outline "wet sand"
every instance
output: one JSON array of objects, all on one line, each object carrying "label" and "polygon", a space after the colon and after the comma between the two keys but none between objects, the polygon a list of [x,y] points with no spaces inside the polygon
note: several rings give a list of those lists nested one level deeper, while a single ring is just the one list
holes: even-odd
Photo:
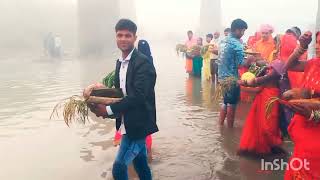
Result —
[{"label": "wet sand", "polygon": [[[117,148],[112,146],[112,141],[115,130],[114,121],[97,118],[90,114],[91,123],[86,125],[72,125],[69,129],[64,123],[62,119],[48,120],[54,105],[60,100],[71,95],[81,93],[83,88],[90,83],[101,79],[114,68],[116,56],[103,59],[92,59],[82,60],[67,56],[60,60],[54,60],[34,55],[18,57],[20,56],[1,58],[0,91],[0,179],[20,180],[24,179],[37,180],[61,180],[65,179],[74,180],[88,180],[111,179],[111,169]],[[191,179],[199,180],[212,179],[220,179],[224,180],[243,179],[253,180],[260,179],[283,179],[283,171],[260,171],[260,161],[237,157],[236,152],[244,120],[249,108],[250,104],[241,104],[238,110],[234,129],[220,128],[218,124],[218,105],[211,99],[214,92],[211,84],[196,78],[190,78],[184,71],[184,61],[182,57],[177,57],[174,51],[174,44],[164,45],[152,43],[154,60],[158,75],[156,88],[157,102],[157,118],[160,131],[153,136],[153,158],[151,165],[154,179],[176,179],[180,180]],[[286,143],[285,147],[291,147],[292,143]],[[131,179],[136,179],[133,174]]]}]

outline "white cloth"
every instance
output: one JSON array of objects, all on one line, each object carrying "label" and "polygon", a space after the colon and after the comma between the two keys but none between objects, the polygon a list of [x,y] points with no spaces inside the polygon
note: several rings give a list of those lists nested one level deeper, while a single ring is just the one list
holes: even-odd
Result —
[{"label": "white cloth", "polygon": [[[121,88],[124,95],[125,96],[127,95],[126,88],[126,81],[127,71],[130,59],[131,59],[132,54],[134,50],[135,49],[133,49],[126,58],[120,57],[119,60],[121,63],[120,71],[119,72],[120,88]],[[124,116],[122,116],[121,124],[120,129],[119,129],[122,135],[126,134],[126,130],[124,124]],[[107,106],[106,108],[108,115],[112,115],[114,114],[110,106]]]}]

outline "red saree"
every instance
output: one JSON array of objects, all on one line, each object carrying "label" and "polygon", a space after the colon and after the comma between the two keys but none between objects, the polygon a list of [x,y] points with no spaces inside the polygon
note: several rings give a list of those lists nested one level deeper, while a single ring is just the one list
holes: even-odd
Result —
[{"label": "red saree", "polygon": [[273,147],[277,147],[282,143],[280,131],[279,126],[279,114],[278,110],[279,108],[279,104],[275,104],[272,111],[271,115],[269,119],[266,118],[265,111],[266,104],[270,97],[278,97],[280,92],[278,88],[264,88],[255,98],[243,128],[242,135],[240,141],[239,154],[245,154],[249,153],[249,154],[261,156],[270,154]]},{"label": "red saree", "polygon": [[[280,51],[279,58],[283,61],[287,61],[289,57],[293,52],[298,45],[297,40],[297,38],[292,34],[288,33],[282,36],[280,46]],[[296,72],[288,71],[288,75],[291,87],[292,88],[297,88],[301,87],[303,76],[303,72]]]},{"label": "red saree", "polygon": [[[289,180],[296,179],[296,177],[301,177],[301,179],[309,180],[320,179],[320,125],[312,121],[309,121],[304,117],[298,114],[295,114],[288,128],[288,131],[294,143],[294,150],[290,160],[292,164],[286,172],[285,176],[285,180]],[[305,68],[304,79],[303,77],[304,82],[303,87],[312,89],[317,91],[320,90],[320,59],[312,59],[314,60],[309,60]],[[301,164],[295,159],[305,160],[310,164],[308,166],[300,168],[299,167]]]}]

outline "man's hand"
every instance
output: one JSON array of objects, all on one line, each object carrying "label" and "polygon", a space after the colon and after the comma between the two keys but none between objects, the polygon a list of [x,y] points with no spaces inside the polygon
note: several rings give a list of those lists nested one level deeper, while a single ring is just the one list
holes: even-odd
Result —
[{"label": "man's hand", "polygon": [[309,31],[305,32],[299,39],[300,45],[303,49],[308,49],[308,47],[312,40],[312,33]]},{"label": "man's hand", "polygon": [[290,90],[289,90],[284,93],[283,93],[282,97],[284,100],[299,99],[310,99],[312,95],[312,91],[310,89],[302,88],[294,88]]},{"label": "man's hand", "polygon": [[108,116],[106,108],[106,105],[98,104],[90,103],[88,106],[91,112],[93,112],[97,117],[101,117],[100,116],[104,118],[107,118]]},{"label": "man's hand", "polygon": [[103,84],[99,83],[95,83],[93,84],[92,84],[85,88],[83,92],[83,97],[86,99],[88,99],[92,91],[97,88],[101,88],[105,87]]}]

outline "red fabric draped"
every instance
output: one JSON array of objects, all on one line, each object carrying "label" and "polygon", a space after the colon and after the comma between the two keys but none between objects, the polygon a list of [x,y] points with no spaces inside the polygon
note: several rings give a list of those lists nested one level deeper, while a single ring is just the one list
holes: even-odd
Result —
[{"label": "red fabric draped", "polygon": [[245,122],[242,133],[239,150],[240,153],[250,153],[258,155],[266,155],[271,153],[271,148],[277,146],[281,145],[282,141],[279,126],[279,114],[278,110],[280,105],[276,103],[273,107],[272,112],[268,120],[265,113],[266,108],[266,104],[270,97],[278,97],[280,92],[278,88],[264,88],[255,98]]},{"label": "red fabric draped", "polygon": [[[294,143],[294,151],[292,156],[290,160],[295,168],[299,167],[300,163],[293,158],[306,159],[309,164],[310,165],[306,167],[311,169],[309,170],[303,167],[303,168],[298,170],[290,168],[290,169],[286,171],[285,180],[291,180],[298,176],[303,178],[307,180],[320,179],[320,124],[312,121],[308,121],[306,117],[296,114],[293,118],[288,128],[288,131]],[[320,90],[320,59],[313,59],[308,62],[305,68],[304,81],[303,87],[312,89],[318,91]]]},{"label": "red fabric draped", "polygon": [[259,41],[261,38],[261,34],[258,32],[256,32],[254,36],[250,36],[248,39],[247,44],[249,47],[250,48],[254,48],[258,40]]},{"label": "red fabric draped", "polygon": [[280,42],[280,52],[279,56],[281,60],[286,61],[287,61],[289,57],[293,52],[297,46],[297,38],[292,34],[288,33],[284,35],[283,35]]},{"label": "red fabric draped", "polygon": [[[279,58],[283,61],[287,61],[289,57],[294,51],[297,46],[298,46],[297,39],[293,34],[289,33],[286,34],[281,37],[280,50]],[[291,88],[296,88],[301,87],[303,76],[303,72],[293,72],[289,71],[288,74],[288,75],[290,82]],[[303,58],[305,58],[304,56]]]}]

